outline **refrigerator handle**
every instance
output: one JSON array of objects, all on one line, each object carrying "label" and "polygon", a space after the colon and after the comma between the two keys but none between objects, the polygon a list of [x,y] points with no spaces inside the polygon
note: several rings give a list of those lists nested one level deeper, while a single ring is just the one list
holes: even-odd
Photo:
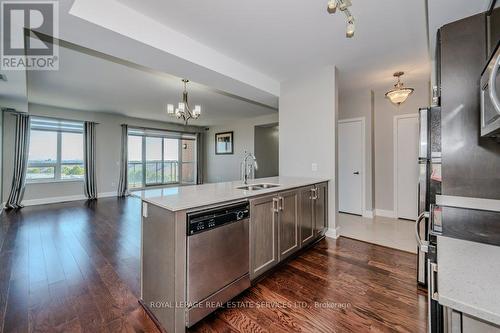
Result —
[{"label": "refrigerator handle", "polygon": [[437,285],[436,280],[438,269],[437,263],[432,262],[430,263],[429,278],[429,294],[432,300],[439,301],[439,295],[437,289]]},{"label": "refrigerator handle", "polygon": [[416,221],[415,226],[415,232],[417,243],[419,247],[419,248],[422,252],[427,253],[429,244],[427,241],[421,239],[420,234],[420,223],[429,217],[429,212],[424,212],[419,215]]}]

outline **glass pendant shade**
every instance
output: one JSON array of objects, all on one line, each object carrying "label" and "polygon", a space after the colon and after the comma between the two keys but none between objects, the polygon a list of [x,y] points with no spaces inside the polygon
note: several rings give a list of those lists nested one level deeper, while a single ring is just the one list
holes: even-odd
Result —
[{"label": "glass pendant shade", "polygon": [[397,82],[394,86],[394,88],[388,91],[385,95],[392,103],[399,106],[400,105],[405,102],[410,95],[414,92],[413,88],[404,87],[404,84],[400,81],[400,77],[405,74],[403,73],[405,72],[396,72],[393,77],[397,77]]},{"label": "glass pendant shade", "polygon": [[408,97],[414,92],[414,89],[410,88],[396,88],[398,89],[393,89],[386,93],[385,96],[394,104],[399,105],[405,102]]}]

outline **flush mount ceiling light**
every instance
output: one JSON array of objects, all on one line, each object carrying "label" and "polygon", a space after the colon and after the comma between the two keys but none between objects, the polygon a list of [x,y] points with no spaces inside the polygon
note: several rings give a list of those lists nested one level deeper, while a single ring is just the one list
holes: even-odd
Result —
[{"label": "flush mount ceiling light", "polygon": [[392,103],[399,106],[400,105],[405,102],[410,95],[414,92],[414,89],[412,88],[405,87],[403,83],[401,82],[400,77],[405,74],[403,73],[405,72],[397,72],[392,75],[397,78],[397,82],[394,86],[394,88],[388,91],[385,95]]},{"label": "flush mount ceiling light", "polygon": [[329,0],[328,3],[327,10],[330,14],[334,14],[337,10],[338,9],[345,14],[347,19],[346,36],[347,38],[351,38],[354,36],[355,30],[354,18],[350,11],[349,11],[348,7],[352,6],[351,0]]},{"label": "flush mount ceiling light", "polygon": [[201,105],[195,105],[194,109],[191,109],[189,105],[188,100],[187,83],[190,81],[186,79],[181,79],[184,85],[184,89],[182,97],[182,102],[178,102],[178,107],[174,109],[174,104],[167,104],[167,112],[170,116],[174,116],[178,119],[183,119],[186,126],[189,119],[197,119],[201,114]]}]

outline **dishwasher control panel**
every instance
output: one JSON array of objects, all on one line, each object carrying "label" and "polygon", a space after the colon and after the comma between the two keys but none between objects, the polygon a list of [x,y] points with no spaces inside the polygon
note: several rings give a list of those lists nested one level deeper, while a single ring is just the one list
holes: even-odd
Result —
[{"label": "dishwasher control panel", "polygon": [[249,205],[247,201],[230,205],[217,207],[201,211],[192,212],[187,214],[187,235],[189,236],[215,228],[233,222],[249,218],[250,214]]}]

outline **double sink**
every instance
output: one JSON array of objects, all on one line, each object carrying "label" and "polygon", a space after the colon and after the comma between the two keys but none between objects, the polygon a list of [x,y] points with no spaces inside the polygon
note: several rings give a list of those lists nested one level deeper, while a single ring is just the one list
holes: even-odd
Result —
[{"label": "double sink", "polygon": [[261,184],[254,184],[237,187],[237,189],[249,191],[253,191],[267,189],[278,187],[281,185],[273,184],[263,183]]}]

